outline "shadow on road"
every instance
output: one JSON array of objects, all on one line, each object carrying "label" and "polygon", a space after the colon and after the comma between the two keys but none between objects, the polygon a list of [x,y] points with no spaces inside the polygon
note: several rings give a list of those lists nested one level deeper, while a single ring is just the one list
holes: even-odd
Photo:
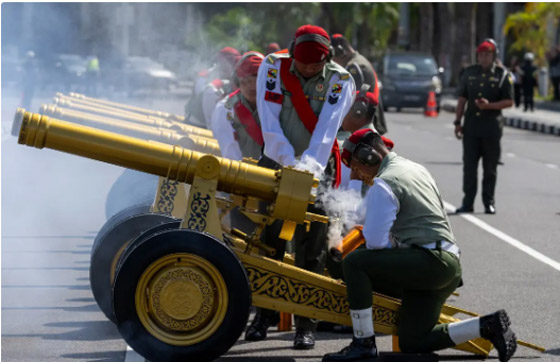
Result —
[{"label": "shadow on road", "polygon": [[47,340],[54,340],[58,341],[62,340],[73,341],[101,341],[121,339],[122,338],[117,329],[116,325],[107,320],[104,321],[90,321],[45,323],[44,327],[64,328],[71,328],[72,330],[66,332],[60,333],[36,334],[3,334],[2,338],[19,337],[27,338],[32,337],[38,337]]},{"label": "shadow on road", "polygon": [[104,352],[84,353],[80,353],[64,354],[59,357],[74,360],[86,360],[89,362],[106,362],[123,361],[125,357],[125,351],[114,351],[110,352]]}]

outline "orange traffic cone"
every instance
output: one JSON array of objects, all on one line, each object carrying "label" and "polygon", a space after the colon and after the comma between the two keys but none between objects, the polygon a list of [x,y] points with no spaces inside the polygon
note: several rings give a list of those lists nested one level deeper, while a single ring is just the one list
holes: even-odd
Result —
[{"label": "orange traffic cone", "polygon": [[434,91],[430,91],[428,97],[426,106],[425,111],[425,116],[428,117],[436,117],[438,116],[437,107],[437,103],[435,93]]},{"label": "orange traffic cone", "polygon": [[278,325],[278,331],[290,331],[292,328],[292,314],[283,312],[280,312],[280,321]]}]

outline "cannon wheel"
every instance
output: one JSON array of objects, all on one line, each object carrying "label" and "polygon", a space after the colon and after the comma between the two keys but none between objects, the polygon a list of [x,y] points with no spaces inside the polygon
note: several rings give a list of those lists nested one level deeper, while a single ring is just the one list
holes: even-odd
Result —
[{"label": "cannon wheel", "polygon": [[100,243],[105,237],[108,231],[120,222],[125,219],[137,214],[144,214],[150,212],[151,206],[143,204],[138,204],[126,208],[120,211],[105,222],[105,223],[99,231],[92,245],[92,249],[91,256],[95,252],[98,247]]},{"label": "cannon wheel", "polygon": [[182,229],[171,229],[152,234],[143,240],[139,238],[129,246],[119,261],[113,292],[113,306],[118,328],[122,336],[130,346],[148,360],[167,361],[211,361],[223,354],[236,342],[247,324],[251,302],[251,292],[247,276],[241,263],[234,253],[220,241],[208,234]]},{"label": "cannon wheel", "polygon": [[106,225],[109,224],[107,228],[104,226],[95,241],[91,253],[89,276],[92,293],[99,307],[108,319],[115,322],[114,315],[112,309],[112,295],[111,291],[118,259],[129,243],[140,235],[146,230],[154,226],[176,220],[169,216],[161,214],[149,213],[144,213],[140,214],[134,214],[120,220],[108,221]]}]

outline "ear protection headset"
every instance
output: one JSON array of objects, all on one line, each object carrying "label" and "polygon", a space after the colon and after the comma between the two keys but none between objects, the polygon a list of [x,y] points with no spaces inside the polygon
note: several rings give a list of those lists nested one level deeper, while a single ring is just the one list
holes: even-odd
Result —
[{"label": "ear protection headset", "polygon": [[255,51],[252,51],[245,53],[240,59],[235,66],[234,69],[233,73],[231,77],[233,83],[238,89],[240,84],[239,79],[237,76],[237,68],[248,58],[252,56],[256,56],[264,60],[264,56],[260,53]]},{"label": "ear protection headset", "polygon": [[352,111],[356,117],[362,117],[367,114],[368,111],[372,105],[368,100],[365,94],[370,90],[371,86],[364,83],[361,87],[358,97],[353,104],[351,108]]},{"label": "ear protection headset", "polygon": [[[344,141],[343,148],[349,151],[352,156],[357,158],[359,162],[368,166],[375,166],[381,163],[382,159],[381,155],[371,146],[362,142],[354,143],[349,138]],[[371,130],[364,134],[362,138],[369,134],[374,132]],[[356,150],[358,151],[354,154]]]},{"label": "ear protection headset", "polygon": [[312,41],[318,42],[328,47],[329,51],[326,57],[327,62],[333,58],[334,54],[334,49],[328,39],[318,34],[303,34],[290,42],[289,47],[289,54],[292,58],[295,46],[303,42],[307,42]]}]

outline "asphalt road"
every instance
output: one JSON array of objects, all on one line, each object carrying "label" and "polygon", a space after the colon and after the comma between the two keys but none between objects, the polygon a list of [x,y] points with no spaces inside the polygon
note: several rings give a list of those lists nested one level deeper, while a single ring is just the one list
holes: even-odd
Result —
[{"label": "asphalt road", "polygon": [[[105,198],[112,184],[121,173],[122,168],[49,150],[39,150],[19,145],[9,131],[17,102],[17,98],[2,98],[2,252],[2,358],[6,361],[22,362],[31,361],[144,361],[139,356],[127,349],[114,326],[99,310],[89,289],[88,272],[91,243],[105,220]],[[560,261],[559,235],[560,231],[560,147],[558,137],[507,128],[503,140],[503,158],[505,165],[499,167],[496,201],[497,215],[484,215],[480,195],[475,206],[477,212],[469,218],[452,215],[451,221],[461,249],[465,286],[459,289],[460,297],[452,297],[449,303],[482,314],[504,307],[510,314],[518,338],[547,347],[544,354],[520,346],[514,360],[560,361],[560,270],[556,267]],[[417,111],[387,114],[390,136],[395,142],[395,152],[425,165],[435,177],[445,200],[458,207],[461,200],[461,145],[452,135],[452,115],[443,113],[437,118],[426,118]],[[242,339],[218,361],[249,361],[296,362],[319,361],[324,353],[339,350],[348,343],[351,336],[318,332],[316,349],[309,351],[292,351],[292,333],[272,330],[266,342],[248,343]],[[149,100],[132,99],[131,104],[181,114],[184,103],[179,99]],[[547,265],[545,258],[532,256],[506,242],[513,239],[552,259]],[[471,360],[472,356],[453,350],[439,352],[446,360]],[[391,341],[387,335],[377,338],[380,351],[391,351]],[[49,99],[39,99],[33,105],[33,110]]]}]

